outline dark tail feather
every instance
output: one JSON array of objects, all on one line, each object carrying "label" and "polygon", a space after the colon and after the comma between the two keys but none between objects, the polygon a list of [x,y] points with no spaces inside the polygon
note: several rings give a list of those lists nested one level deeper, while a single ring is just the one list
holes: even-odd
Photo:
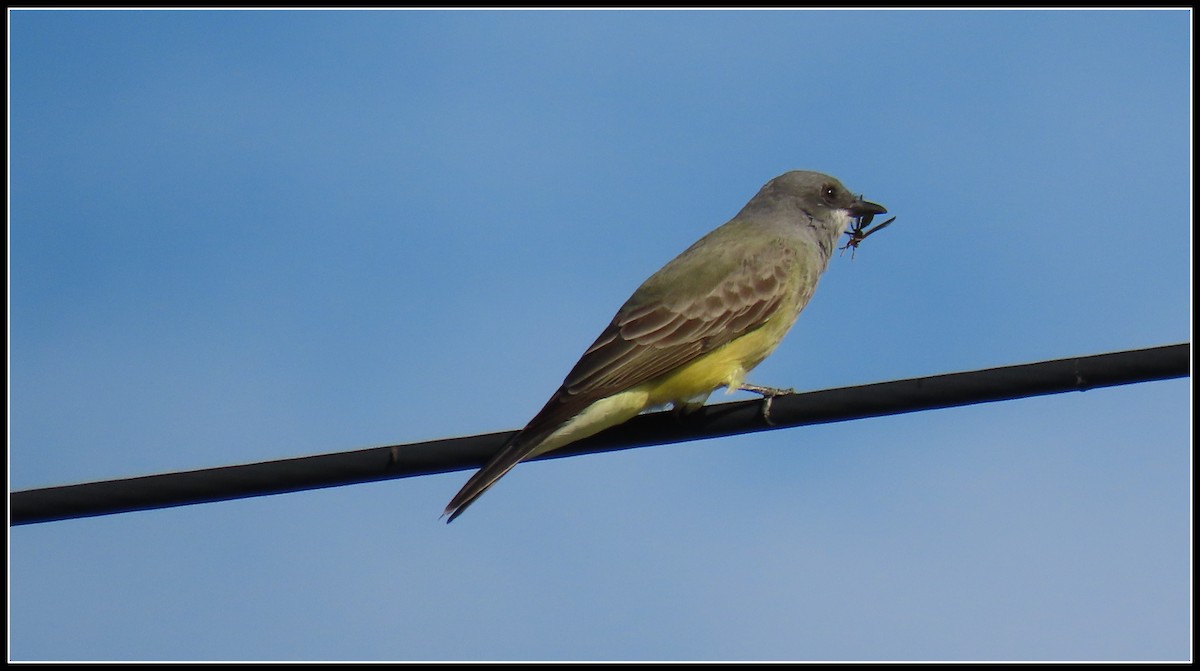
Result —
[{"label": "dark tail feather", "polygon": [[550,432],[540,432],[531,436],[527,430],[519,433],[487,463],[469,479],[449,503],[443,513],[448,524],[464,512],[466,508],[509,471],[525,458],[531,454]]},{"label": "dark tail feather", "polygon": [[452,499],[446,507],[442,516],[446,518],[447,525],[460,515],[480,496],[501,477],[514,467],[519,462],[519,458],[500,466],[495,459],[472,476]]},{"label": "dark tail feather", "polygon": [[476,473],[470,478],[448,504],[443,514],[447,519],[447,523],[451,522],[498,480],[519,463],[531,455],[551,435],[590,403],[592,399],[588,397],[569,397],[560,389],[525,428],[519,432]]}]

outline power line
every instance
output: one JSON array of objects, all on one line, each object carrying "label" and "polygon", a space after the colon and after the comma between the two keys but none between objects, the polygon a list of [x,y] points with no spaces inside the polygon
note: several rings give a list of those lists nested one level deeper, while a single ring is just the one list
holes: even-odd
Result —
[{"label": "power line", "polygon": [[[840,421],[1190,376],[1190,343],[1166,346],[779,396],[771,402],[768,422],[760,400],[713,404],[683,418],[669,412],[646,414],[597,435],[538,458],[547,459],[782,428]],[[514,432],[495,433],[248,464],[12,492],[10,496],[10,526],[225,500],[454,471],[480,467]]]}]

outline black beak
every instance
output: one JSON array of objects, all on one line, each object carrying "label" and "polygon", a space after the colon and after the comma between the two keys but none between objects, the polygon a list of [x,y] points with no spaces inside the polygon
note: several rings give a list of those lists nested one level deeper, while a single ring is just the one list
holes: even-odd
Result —
[{"label": "black beak", "polygon": [[873,216],[878,214],[882,214],[887,212],[886,208],[880,205],[863,200],[861,197],[847,210],[853,218],[860,218],[868,216]]}]

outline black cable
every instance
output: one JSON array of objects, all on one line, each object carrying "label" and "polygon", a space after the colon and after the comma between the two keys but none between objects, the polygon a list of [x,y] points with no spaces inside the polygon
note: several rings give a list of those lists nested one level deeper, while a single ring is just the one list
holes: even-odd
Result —
[{"label": "black cable", "polygon": [[[1167,346],[781,396],[773,398],[767,418],[762,401],[756,400],[710,405],[682,418],[668,411],[645,415],[539,458],[543,459],[716,437],[749,432],[886,415],[1180,377],[1190,376],[1190,343]],[[514,433],[510,431],[249,464],[20,491],[10,493],[10,525],[16,525],[225,500],[461,470],[479,467]]]}]

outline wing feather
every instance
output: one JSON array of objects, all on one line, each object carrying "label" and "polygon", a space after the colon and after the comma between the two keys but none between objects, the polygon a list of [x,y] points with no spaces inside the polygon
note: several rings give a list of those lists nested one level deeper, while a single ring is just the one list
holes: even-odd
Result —
[{"label": "wing feather", "polygon": [[684,296],[661,295],[649,281],[649,291],[635,293],[567,376],[561,391],[596,398],[652,380],[763,325],[787,296],[789,271],[795,257],[786,246],[769,245],[752,257],[738,259],[727,272],[720,274],[704,292],[681,292]]}]

